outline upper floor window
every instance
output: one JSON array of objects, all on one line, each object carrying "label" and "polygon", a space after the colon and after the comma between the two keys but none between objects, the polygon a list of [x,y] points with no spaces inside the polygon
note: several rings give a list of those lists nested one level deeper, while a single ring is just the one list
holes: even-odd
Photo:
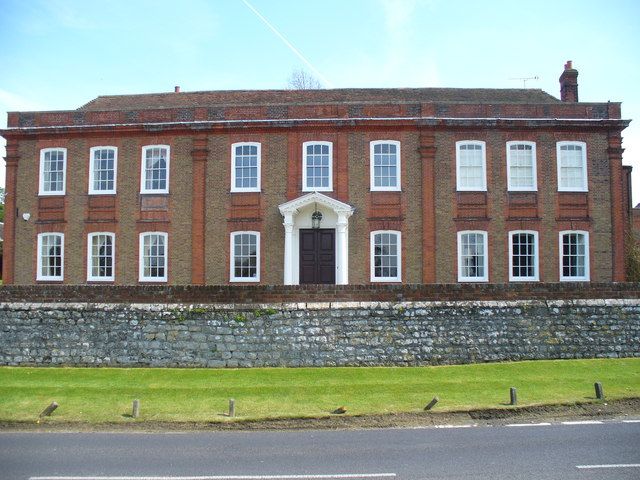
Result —
[{"label": "upper floor window", "polygon": [[231,192],[256,192],[260,191],[260,175],[261,153],[261,143],[234,143],[232,146],[232,179]]},{"label": "upper floor window", "polygon": [[511,231],[509,234],[510,258],[509,264],[510,268],[510,272],[509,277],[511,281],[539,281],[538,264],[539,264],[538,255],[538,232],[532,231]]},{"label": "upper floor window", "polygon": [[259,232],[252,232],[233,232],[231,235],[231,265],[230,280],[233,282],[258,282],[260,277],[260,236]]},{"label": "upper floor window", "polygon": [[587,174],[586,143],[582,142],[575,142],[563,141],[557,143],[557,165],[558,187],[558,191],[569,191],[586,192],[588,189]]},{"label": "upper floor window", "polygon": [[461,231],[457,233],[458,239],[458,281],[463,282],[473,282],[488,281],[488,251],[487,232],[483,231]]},{"label": "upper floor window", "polygon": [[585,231],[563,231],[559,233],[560,263],[560,281],[587,281],[590,279],[589,268],[589,233]]},{"label": "upper floor window", "polygon": [[168,193],[169,189],[168,181],[169,177],[170,149],[169,145],[152,145],[143,147],[142,154],[141,192],[142,193]]},{"label": "upper floor window", "polygon": [[139,281],[154,282],[167,282],[167,243],[168,237],[167,233],[161,232],[148,232],[140,234],[139,263]]},{"label": "upper floor window", "polygon": [[66,173],[66,166],[67,148],[47,148],[40,151],[40,170],[39,195],[65,195]]},{"label": "upper floor window", "polygon": [[92,281],[114,281],[114,244],[115,235],[112,233],[101,233],[89,233],[88,238],[87,263],[87,280]]},{"label": "upper floor window", "polygon": [[42,233],[37,235],[37,247],[38,251],[37,258],[37,272],[36,279],[47,281],[63,281],[64,253],[64,234],[60,233]]},{"label": "upper floor window", "polygon": [[117,152],[117,147],[91,147],[90,152],[89,185],[89,194],[116,194]]},{"label": "upper floor window", "polygon": [[371,263],[371,282],[397,282],[401,281],[401,232],[397,231],[375,231],[371,233],[370,241]]},{"label": "upper floor window", "polygon": [[400,142],[396,141],[383,140],[381,141],[374,141],[370,143],[370,166],[371,191],[395,191],[400,190]]},{"label": "upper floor window", "polygon": [[303,142],[303,191],[332,191],[332,142]]},{"label": "upper floor window", "polygon": [[508,181],[508,190],[513,191],[537,191],[536,165],[536,146],[534,142],[515,141],[507,142],[507,159]]},{"label": "upper floor window", "polygon": [[458,141],[456,144],[456,163],[457,191],[486,191],[486,153],[485,142],[481,141]]}]

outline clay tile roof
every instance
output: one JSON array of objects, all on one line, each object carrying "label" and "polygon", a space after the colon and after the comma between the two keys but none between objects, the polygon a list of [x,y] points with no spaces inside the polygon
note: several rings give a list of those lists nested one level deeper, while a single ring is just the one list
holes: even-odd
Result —
[{"label": "clay tile roof", "polygon": [[208,107],[228,105],[285,105],[349,103],[354,104],[405,103],[480,103],[484,104],[505,103],[536,104],[549,104],[562,103],[558,99],[539,89],[468,89],[446,88],[405,88],[401,89],[341,89],[319,90],[248,90],[212,91],[126,95],[100,96],[84,105],[79,110],[92,111],[135,110],[170,108]]}]

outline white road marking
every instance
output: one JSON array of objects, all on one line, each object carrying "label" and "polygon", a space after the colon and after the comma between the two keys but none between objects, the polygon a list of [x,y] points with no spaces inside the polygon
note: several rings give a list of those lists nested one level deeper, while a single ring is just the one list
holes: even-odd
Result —
[{"label": "white road marking", "polygon": [[526,424],[528,423],[522,424],[508,424],[505,426],[510,427],[521,427],[540,426],[550,426],[551,424],[552,423],[544,422],[542,423],[538,423]]},{"label": "white road marking", "polygon": [[621,422],[626,423],[640,423],[640,420],[624,420]]},{"label": "white road marking", "polygon": [[433,428],[448,429],[467,428],[469,428],[477,426],[477,424],[469,425],[471,424],[468,424],[464,425],[437,425]]},{"label": "white road marking", "polygon": [[601,421],[588,420],[586,421],[571,421],[561,422],[562,425],[588,425],[603,424],[603,422]]},{"label": "white road marking", "polygon": [[30,480],[311,480],[334,479],[382,478],[396,477],[396,473],[346,473],[348,474],[286,475],[242,475],[220,476],[40,476],[30,477]]},{"label": "white road marking", "polygon": [[576,468],[581,469],[596,469],[619,468],[640,468],[640,464],[604,464],[600,465],[577,465]]}]

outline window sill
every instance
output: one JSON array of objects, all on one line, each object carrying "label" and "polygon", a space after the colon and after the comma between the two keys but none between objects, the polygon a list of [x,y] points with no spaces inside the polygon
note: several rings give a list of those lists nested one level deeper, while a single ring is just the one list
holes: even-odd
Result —
[{"label": "window sill", "polygon": [[304,188],[303,187],[302,192],[308,193],[317,192],[333,192],[333,188],[331,187],[327,188],[326,187],[322,188]]},{"label": "window sill", "polygon": [[373,192],[398,192],[402,191],[401,188],[388,188],[374,187],[370,187],[370,191]]},{"label": "window sill", "polygon": [[230,193],[261,193],[261,189],[259,188],[255,189],[251,188],[252,189],[230,189]]}]

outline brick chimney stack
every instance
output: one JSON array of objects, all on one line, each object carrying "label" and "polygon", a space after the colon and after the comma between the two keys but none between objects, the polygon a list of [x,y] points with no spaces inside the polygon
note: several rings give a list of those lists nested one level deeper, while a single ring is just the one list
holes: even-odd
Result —
[{"label": "brick chimney stack", "polygon": [[174,93],[180,93],[181,89],[180,91],[180,86],[175,86],[174,89]]},{"label": "brick chimney stack", "polygon": [[578,82],[577,84],[578,71],[573,68],[571,59],[564,64],[564,70],[559,79],[561,90],[561,101],[566,102],[578,102]]}]

